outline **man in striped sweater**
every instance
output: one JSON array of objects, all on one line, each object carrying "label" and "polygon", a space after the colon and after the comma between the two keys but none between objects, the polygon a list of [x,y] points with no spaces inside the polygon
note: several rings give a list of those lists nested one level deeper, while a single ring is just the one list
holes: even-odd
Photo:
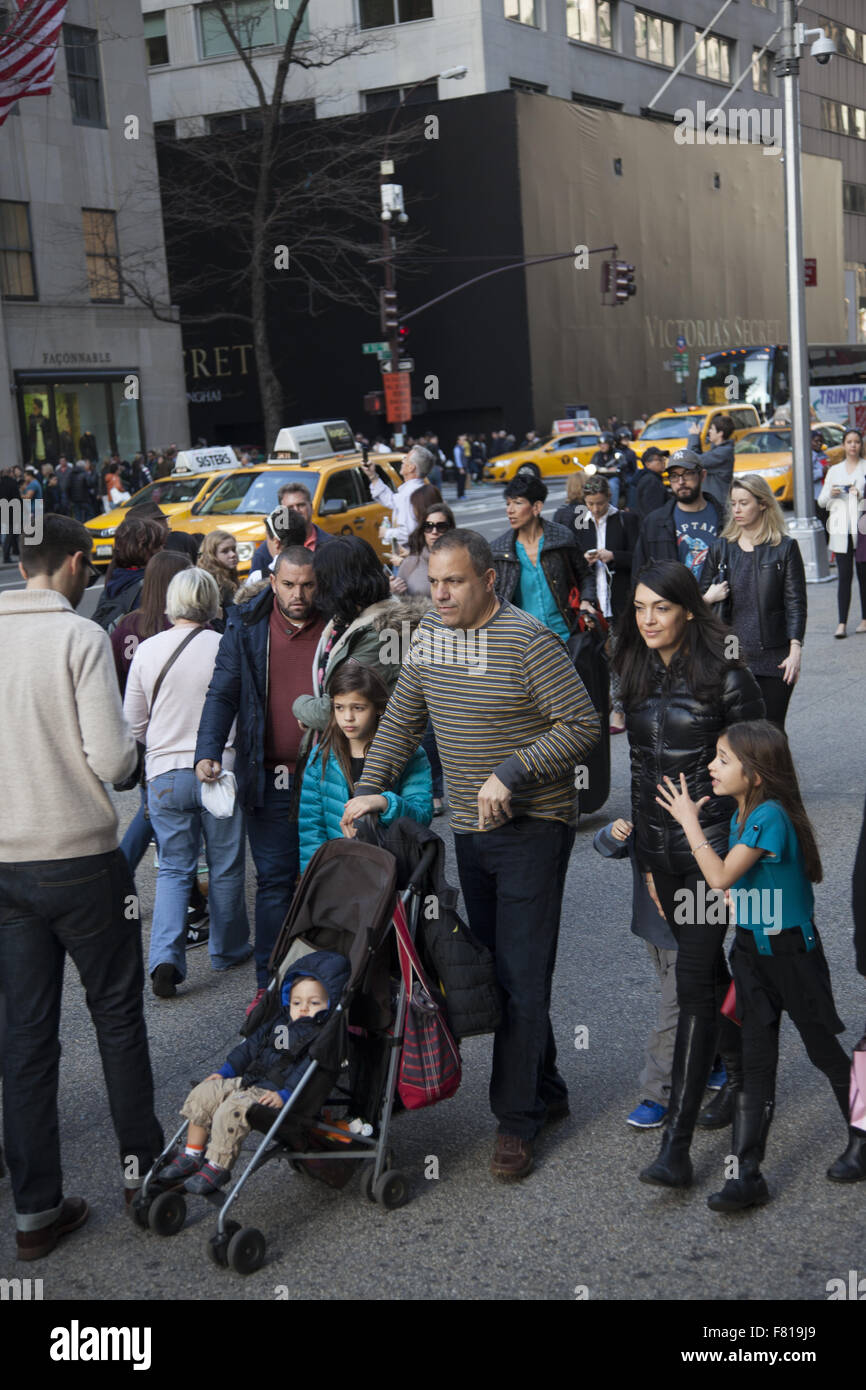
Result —
[{"label": "man in striped sweater", "polygon": [[490,1101],[499,1128],[490,1171],[502,1181],[522,1179],[533,1169],[533,1141],[543,1125],[568,1113],[568,1091],[558,1071],[549,1008],[563,890],[576,819],[575,771],[599,738],[599,720],[561,640],[535,618],[495,596],[493,559],[488,542],[475,532],[458,528],[443,535],[431,550],[429,569],[433,607],[415,632],[398,681],[367,756],[357,796],[346,805],[343,832],[353,834],[353,820],[370,809],[370,798],[392,787],[424,735],[429,711],[448,786],[460,881],[471,929],[494,952],[503,999],[503,1020],[495,1036]]}]

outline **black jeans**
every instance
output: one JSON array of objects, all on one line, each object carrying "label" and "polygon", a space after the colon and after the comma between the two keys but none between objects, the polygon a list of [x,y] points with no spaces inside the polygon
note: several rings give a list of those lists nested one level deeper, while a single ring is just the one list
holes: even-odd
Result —
[{"label": "black jeans", "polygon": [[124,856],[116,849],[110,853],[73,859],[0,864],[0,986],[7,999],[7,1027],[3,1068],[5,1140],[19,1229],[32,1231],[50,1223],[63,1200],[57,1097],[60,1045],[58,1037],[65,956],[69,952],[81,978],[95,1030],[126,1184],[135,1187],[164,1143],[153,1105],[153,1083],[142,1004],[143,970],[140,924],[133,880]]},{"label": "black jeans", "polygon": [[855,547],[853,538],[849,535],[846,553],[836,552],[838,584],[837,594],[839,623],[846,623],[849,611],[853,576],[855,564],[860,595],[861,619],[866,620],[866,562],[855,562],[854,555]]},{"label": "black jeans", "polygon": [[552,976],[555,964],[564,881],[576,831],[563,823],[522,816],[492,831],[454,835],[458,870],[470,928],[495,954],[497,977],[503,996],[503,1019],[495,1035],[489,1102],[502,1132],[533,1140],[543,1123],[548,1105],[567,1099],[567,1088],[556,1068],[556,1050],[549,1014]]},{"label": "black jeans", "polygon": [[[726,1055],[739,1054],[741,1048],[740,1029],[719,1012],[731,980],[724,952],[724,940],[728,927],[727,920],[718,925],[696,922],[678,922],[677,917],[682,917],[685,902],[700,904],[699,882],[704,884],[704,892],[710,892],[698,870],[684,875],[675,875],[653,870],[653,879],[664,914],[677,941],[676,981],[678,1002],[682,1014],[695,1015],[719,1026],[719,1050]],[[682,889],[687,889],[691,896],[689,900],[674,897]]]},{"label": "black jeans", "polygon": [[761,691],[765,706],[767,719],[784,731],[786,714],[794,687],[786,683],[781,677],[756,675],[755,679]]}]

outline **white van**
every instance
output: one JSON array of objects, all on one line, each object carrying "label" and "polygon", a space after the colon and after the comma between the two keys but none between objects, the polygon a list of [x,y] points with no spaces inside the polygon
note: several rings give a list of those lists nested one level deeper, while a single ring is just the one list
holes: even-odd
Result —
[{"label": "white van", "polygon": [[332,420],[282,428],[278,433],[274,447],[268,462],[288,460],[308,462],[360,452],[350,425],[345,420]]}]

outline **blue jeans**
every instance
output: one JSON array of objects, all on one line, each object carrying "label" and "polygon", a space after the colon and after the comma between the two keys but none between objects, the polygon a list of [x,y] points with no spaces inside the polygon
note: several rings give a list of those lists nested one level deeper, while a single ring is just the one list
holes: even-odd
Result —
[{"label": "blue jeans", "polygon": [[129,865],[131,872],[134,874],[154,836],[152,823],[146,814],[147,796],[146,786],[140,787],[140,805],[128,827],[121,842],[120,848]]},{"label": "blue jeans", "polygon": [[148,967],[151,975],[159,964],[171,963],[182,981],[186,976],[185,943],[189,895],[196,876],[200,843],[203,834],[209,874],[208,900],[210,915],[209,950],[213,969],[224,970],[249,958],[249,931],[244,892],[245,851],[243,813],[237,801],[231,818],[218,819],[202,808],[201,785],[192,768],[163,773],[148,782],[148,807],[159,849],[159,863]]},{"label": "blue jeans", "polygon": [[564,823],[521,816],[492,831],[456,834],[454,838],[460,883],[470,928],[495,955],[497,979],[503,994],[503,1019],[495,1035],[489,1100],[501,1132],[532,1141],[538,1133],[549,1105],[567,1100],[567,1088],[556,1067],[556,1048],[549,1016],[552,977],[555,964],[563,889],[575,831]]},{"label": "blue jeans", "polygon": [[109,853],[72,859],[0,864],[0,989],[6,995],[7,1017],[4,1063],[4,1123],[6,1152],[20,1231],[41,1229],[55,1219],[63,1200],[57,1097],[60,1050],[59,1031],[65,956],[70,954],[80,977],[96,1035],[122,1165],[130,1178],[142,1177],[165,1142],[153,1108],[153,1083],[142,1003],[143,971],[140,924],[131,874],[119,849]]},{"label": "blue jeans", "polygon": [[607,480],[610,492],[610,502],[613,507],[618,507],[619,503],[620,489],[620,478],[617,476],[609,476]]},{"label": "blue jeans", "polygon": [[268,960],[286,916],[294,894],[300,863],[297,822],[289,819],[294,774],[288,774],[288,787],[276,787],[274,769],[266,769],[264,806],[247,811],[247,833],[257,876],[255,911],[255,958],[258,987],[268,985]]}]

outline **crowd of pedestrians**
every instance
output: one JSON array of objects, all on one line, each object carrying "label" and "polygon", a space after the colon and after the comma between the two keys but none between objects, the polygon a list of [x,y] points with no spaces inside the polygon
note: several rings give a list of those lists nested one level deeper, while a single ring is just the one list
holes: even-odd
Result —
[{"label": "crowd of pedestrians", "polygon": [[[435,438],[408,448],[395,494],[367,467],[371,493],[390,508],[395,563],[386,568],[366,540],[319,530],[305,486],[285,487],[245,584],[239,583],[236,540],[213,531],[201,547],[169,530],[157,506],[131,510],[116,531],[113,561],[92,623],[74,612],[96,573],[73,495],[74,469],[52,484],[67,508],[46,509],[41,539],[21,540],[25,589],[0,593],[0,622],[8,664],[0,678],[0,718],[20,736],[0,754],[0,771],[22,793],[0,849],[0,985],[7,998],[4,1124],[22,1260],[39,1258],[87,1218],[86,1202],[62,1193],[57,1113],[59,992],[67,952],[86,985],[128,1191],[161,1147],[142,1006],[146,975],[156,999],[188,998],[186,951],[206,943],[214,972],[255,964],[254,1009],[269,980],[268,962],[303,869],[324,841],[355,834],[360,816],[430,822],[447,797],[468,927],[493,954],[502,1001],[488,1094],[498,1128],[489,1171],[508,1183],[530,1174],[539,1130],[569,1112],[549,1014],[563,891],[577,824],[579,772],[610,734],[625,731],[630,746],[631,806],[595,837],[603,856],[629,858],[633,876],[633,929],[648,942],[662,1003],[641,1076],[642,1101],[628,1120],[642,1129],[666,1125],[658,1157],[639,1176],[655,1186],[689,1187],[694,1126],[731,1124],[741,1172],[709,1201],[721,1213],[763,1203],[769,1196],[760,1170],[774,1104],[779,1018],[787,1010],[847,1117],[847,1058],[812,908],[821,865],[783,727],[807,628],[804,566],[768,487],[754,475],[732,476],[730,433],[722,421],[708,451],[649,452],[642,471],[613,420],[592,475],[569,480],[568,503],[547,520],[545,483],[521,473],[503,491],[505,530],[491,543],[460,525],[440,494],[444,460]],[[861,569],[849,516],[865,490],[861,439],[848,432],[845,458],[821,488],[851,577]],[[133,876],[152,838],[159,862],[146,974]],[[715,919],[697,909],[712,894],[783,885],[782,919],[728,901]],[[578,671],[579,636],[599,632],[605,696],[594,704]],[[454,458],[458,489],[500,443],[498,436],[459,439]],[[828,1174],[841,1182],[866,1179],[866,1131],[850,1126],[848,1148]],[[458,633],[485,661],[410,658]],[[139,797],[122,846],[105,782]],[[256,867],[252,933],[245,897],[245,845]],[[206,1165],[204,1145],[192,1145],[183,1162],[186,1177]],[[866,924],[857,920],[857,967],[866,974]],[[206,864],[208,928],[200,937],[202,863]],[[33,826],[52,857],[33,859]],[[729,971],[724,948],[732,919],[736,933]],[[109,494],[133,480],[110,470]],[[711,1073],[721,1084],[706,1106]]]}]

